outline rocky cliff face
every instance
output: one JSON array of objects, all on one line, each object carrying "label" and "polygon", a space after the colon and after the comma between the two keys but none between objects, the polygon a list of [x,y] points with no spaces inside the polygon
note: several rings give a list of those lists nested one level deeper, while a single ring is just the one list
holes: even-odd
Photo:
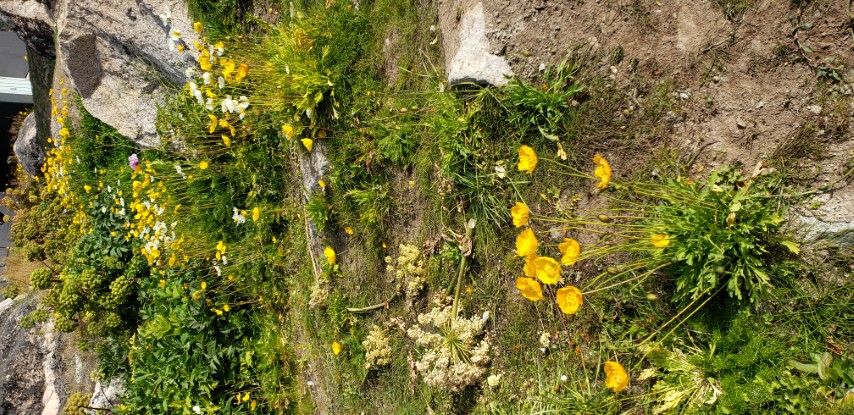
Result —
[{"label": "rocky cliff face", "polygon": [[25,414],[41,414],[44,408],[42,401],[44,389],[44,376],[42,372],[44,356],[38,336],[21,329],[19,325],[20,319],[35,308],[34,302],[20,297],[17,301],[10,299],[4,299],[0,304],[0,415]]}]

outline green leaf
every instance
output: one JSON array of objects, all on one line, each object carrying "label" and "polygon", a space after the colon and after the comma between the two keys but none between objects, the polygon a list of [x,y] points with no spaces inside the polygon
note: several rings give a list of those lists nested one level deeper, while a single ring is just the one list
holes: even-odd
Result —
[{"label": "green leaf", "polygon": [[792,253],[796,255],[800,254],[799,244],[793,241],[789,240],[784,240],[780,242],[780,244],[786,247]]}]

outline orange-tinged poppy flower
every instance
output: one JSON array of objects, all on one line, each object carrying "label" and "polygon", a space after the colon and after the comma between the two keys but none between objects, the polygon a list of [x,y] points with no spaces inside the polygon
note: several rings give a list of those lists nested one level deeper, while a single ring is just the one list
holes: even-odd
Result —
[{"label": "orange-tinged poppy flower", "polygon": [[534,267],[536,271],[536,277],[545,284],[556,284],[560,278],[561,268],[560,264],[555,259],[548,257],[538,257],[534,262]]},{"label": "orange-tinged poppy flower", "polygon": [[519,162],[517,167],[519,171],[524,171],[530,174],[534,171],[536,166],[538,162],[538,158],[534,150],[530,147],[526,145],[522,145],[519,149]]},{"label": "orange-tinged poppy flower", "polygon": [[525,298],[529,300],[534,302],[539,301],[543,299],[543,295],[541,287],[539,283],[535,279],[531,278],[524,277],[516,278],[516,287]]},{"label": "orange-tinged poppy flower", "polygon": [[619,392],[625,389],[628,385],[629,380],[628,375],[623,366],[616,362],[612,361],[606,361],[604,364],[604,370],[606,374],[605,386],[609,388],[614,392]]},{"label": "orange-tinged poppy flower", "polygon": [[604,190],[606,189],[611,179],[612,173],[610,166],[608,162],[605,158],[598,154],[596,154],[593,159],[594,163],[596,167],[594,171],[594,176],[600,179],[600,182],[596,184],[597,188]]},{"label": "orange-tinged poppy flower", "polygon": [[576,240],[569,238],[564,238],[564,240],[559,244],[558,248],[562,255],[561,264],[565,266],[570,266],[577,262],[580,256],[580,250],[581,252],[580,244]]},{"label": "orange-tinged poppy flower", "polygon": [[518,235],[516,239],[516,247],[518,255],[524,257],[534,253],[538,247],[538,242],[534,233],[531,228],[527,228]]},{"label": "orange-tinged poppy flower", "polygon": [[511,209],[511,215],[513,219],[513,223],[517,228],[523,226],[527,224],[529,220],[530,212],[528,208],[525,204],[517,201]]},{"label": "orange-tinged poppy flower", "polygon": [[653,234],[650,239],[653,246],[657,248],[664,248],[670,245],[670,241],[669,237],[665,234]]},{"label": "orange-tinged poppy flower", "polygon": [[563,313],[572,315],[575,314],[583,303],[583,299],[581,291],[577,288],[573,286],[567,286],[557,290],[556,295],[556,300],[559,307]]},{"label": "orange-tinged poppy flower", "polygon": [[523,268],[523,271],[526,277],[536,277],[536,270],[534,264],[535,259],[536,261],[537,255],[532,253],[525,257],[525,264]]}]

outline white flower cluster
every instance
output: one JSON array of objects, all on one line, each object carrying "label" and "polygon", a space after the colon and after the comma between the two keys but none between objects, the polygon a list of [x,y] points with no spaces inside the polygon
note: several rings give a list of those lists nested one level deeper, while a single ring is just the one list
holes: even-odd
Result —
[{"label": "white flower cluster", "polygon": [[364,365],[365,369],[370,369],[389,364],[391,360],[392,349],[389,344],[389,340],[386,331],[381,327],[374,325],[365,339],[362,344],[366,351],[366,360]]},{"label": "white flower cluster", "polygon": [[452,392],[457,392],[468,386],[479,382],[487,371],[486,367],[490,360],[489,354],[491,347],[487,336],[481,337],[487,319],[475,317],[468,319],[458,317],[454,319],[452,307],[448,306],[444,308],[434,308],[428,313],[418,315],[418,325],[412,326],[407,332],[408,336],[424,349],[421,359],[416,363],[416,367],[428,385],[443,388]]},{"label": "white flower cluster", "polygon": [[404,244],[399,245],[400,254],[395,261],[390,255],[385,258],[387,265],[387,271],[394,273],[395,279],[404,285],[406,298],[414,298],[423,287],[426,281],[425,276],[424,260],[420,250],[416,246]]}]

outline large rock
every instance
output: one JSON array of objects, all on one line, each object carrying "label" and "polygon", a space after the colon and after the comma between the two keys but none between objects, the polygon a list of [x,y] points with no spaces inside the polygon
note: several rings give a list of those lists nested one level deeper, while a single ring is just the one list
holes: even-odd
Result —
[{"label": "large rock", "polygon": [[43,163],[45,154],[38,142],[36,131],[36,117],[34,113],[30,113],[25,119],[20,129],[14,145],[14,151],[18,162],[29,175],[34,176],[38,174]]},{"label": "large rock", "polygon": [[[486,19],[483,3],[479,2],[472,4],[467,0],[447,0],[439,3],[444,47],[445,51],[448,80],[452,85],[464,82],[472,82],[483,85],[490,85],[501,86],[507,83],[506,75],[512,77],[513,73],[509,65],[503,57],[490,53],[490,46],[486,30]],[[450,19],[460,10],[465,10],[460,19]]]},{"label": "large rock", "polygon": [[[191,45],[197,38],[188,15],[186,3],[182,1],[144,0],[129,2],[125,0],[67,0],[64,6],[58,7],[57,26],[59,49],[58,56],[62,71],[70,77],[71,84],[80,96],[87,111],[100,120],[114,127],[121,134],[144,146],[157,146],[159,142],[155,127],[157,108],[171,93],[164,85],[185,83],[188,79],[184,73],[185,69],[195,65],[195,50]],[[168,46],[169,35],[172,30],[178,30],[187,48],[185,52],[171,51]],[[169,7],[172,19],[165,23],[161,17]]]},{"label": "large rock", "polygon": [[0,415],[27,414],[38,414],[43,413],[44,406],[42,400],[45,382],[44,382],[42,362],[44,354],[37,335],[33,333],[29,333],[21,329],[19,324],[22,317],[26,315],[35,308],[35,302],[20,296],[16,300],[7,299],[0,303]]},{"label": "large rock", "polygon": [[0,2],[0,27],[17,33],[20,38],[30,47],[36,50],[52,54],[54,50],[54,21],[50,7],[46,4],[39,1],[5,0]]}]

